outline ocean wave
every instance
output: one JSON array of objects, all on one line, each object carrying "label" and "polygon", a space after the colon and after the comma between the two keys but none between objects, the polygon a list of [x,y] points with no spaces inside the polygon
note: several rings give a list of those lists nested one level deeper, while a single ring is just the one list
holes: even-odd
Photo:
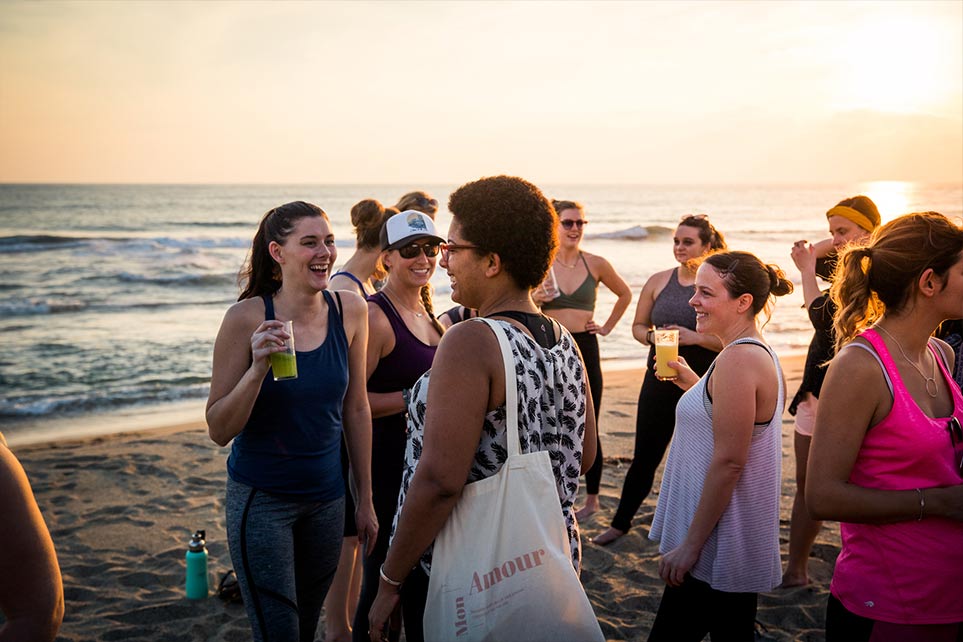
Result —
[{"label": "ocean wave", "polygon": [[158,390],[153,386],[130,387],[122,390],[70,394],[61,396],[25,396],[16,398],[0,399],[0,418],[13,419],[25,419],[41,417],[74,415],[102,410],[202,398],[207,396],[209,389],[209,381],[176,386]]},{"label": "ocean wave", "polygon": [[168,286],[191,286],[196,287],[230,285],[236,284],[237,275],[233,273],[211,274],[151,275],[139,274],[128,272],[123,272],[116,275],[117,279],[122,282]]},{"label": "ocean wave", "polygon": [[609,232],[584,235],[588,239],[629,240],[627,241],[644,240],[653,237],[661,237],[673,233],[673,229],[658,225],[646,226],[637,225],[626,229]]},{"label": "ocean wave", "polygon": [[75,312],[86,309],[87,305],[83,300],[68,298],[33,298],[29,299],[17,299],[6,301],[0,301],[0,315],[7,316],[29,316]]},{"label": "ocean wave", "polygon": [[28,252],[55,250],[81,246],[93,239],[85,237],[46,235],[16,235],[0,237],[0,252],[5,253]]}]

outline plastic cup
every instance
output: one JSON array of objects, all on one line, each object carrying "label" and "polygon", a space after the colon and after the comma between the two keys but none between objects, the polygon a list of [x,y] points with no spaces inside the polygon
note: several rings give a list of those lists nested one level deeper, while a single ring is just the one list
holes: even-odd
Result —
[{"label": "plastic cup", "polygon": [[298,378],[296,355],[292,321],[284,321],[284,330],[290,336],[285,342],[285,351],[272,353],[270,356],[271,367],[274,380],[279,381]]},{"label": "plastic cup", "polygon": [[678,361],[678,330],[674,329],[670,330],[657,330],[653,332],[656,350],[656,370],[655,375],[657,379],[664,381],[669,381],[673,380],[677,377],[678,373],[675,369],[668,366],[668,361]]},{"label": "plastic cup", "polygon": [[554,270],[551,266],[545,278],[540,287],[544,294],[551,299],[558,298],[560,295],[555,276]]}]

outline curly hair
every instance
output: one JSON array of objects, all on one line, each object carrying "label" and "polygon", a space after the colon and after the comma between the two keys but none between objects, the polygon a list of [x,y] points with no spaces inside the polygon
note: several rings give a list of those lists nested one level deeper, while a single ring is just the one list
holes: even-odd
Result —
[{"label": "curly hair", "polygon": [[941,279],[963,255],[963,226],[936,212],[905,214],[874,230],[867,245],[849,245],[842,250],[829,294],[839,310],[834,319],[837,351],[887,311],[899,312],[909,303],[923,273],[929,268]]},{"label": "curly hair", "polygon": [[280,288],[282,283],[280,266],[275,262],[269,251],[270,241],[283,244],[300,219],[308,217],[322,217],[325,221],[329,221],[327,214],[318,206],[302,201],[295,201],[271,209],[262,218],[253,240],[249,256],[237,279],[242,290],[238,300],[273,294]]},{"label": "curly hair", "polygon": [[727,244],[723,235],[714,227],[705,214],[691,214],[683,216],[680,220],[678,226],[692,227],[699,230],[699,237],[703,245],[708,245],[711,251],[723,251],[727,250]]},{"label": "curly hair", "polygon": [[538,187],[521,178],[503,175],[483,178],[461,186],[451,194],[448,206],[465,239],[485,251],[498,254],[506,271],[518,285],[524,288],[534,288],[543,281],[558,247],[558,218],[554,208]]},{"label": "curly hair", "polygon": [[753,316],[757,315],[765,309],[767,313],[767,321],[770,314],[773,297],[783,296],[793,292],[793,285],[786,277],[782,269],[773,264],[766,264],[753,254],[742,251],[732,251],[710,254],[704,262],[716,269],[723,281],[724,286],[733,298],[749,293],[753,299],[752,306]]}]

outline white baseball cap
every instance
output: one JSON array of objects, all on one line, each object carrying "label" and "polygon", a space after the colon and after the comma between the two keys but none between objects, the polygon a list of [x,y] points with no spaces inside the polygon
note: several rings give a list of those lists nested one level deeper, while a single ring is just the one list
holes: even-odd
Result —
[{"label": "white baseball cap", "polygon": [[380,238],[382,250],[389,250],[396,249],[420,238],[430,238],[444,243],[444,239],[437,235],[433,221],[429,216],[421,212],[413,210],[407,210],[392,216],[385,222],[380,234]]}]

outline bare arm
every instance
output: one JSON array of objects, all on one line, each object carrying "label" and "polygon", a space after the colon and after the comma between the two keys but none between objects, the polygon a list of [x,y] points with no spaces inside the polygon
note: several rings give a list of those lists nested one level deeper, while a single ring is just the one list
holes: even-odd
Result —
[{"label": "bare arm", "polygon": [[11,451],[4,445],[0,445],[0,520],[0,593],[0,607],[7,622],[0,628],[0,642],[12,642],[22,640],[40,641],[53,640],[59,630],[64,614],[64,599],[61,575],[53,543],[23,469]]},{"label": "bare arm", "polygon": [[366,390],[366,364],[368,329],[367,307],[361,297],[347,293],[341,296],[345,329],[349,344],[348,362],[349,370],[348,387],[343,404],[343,415],[344,433],[352,475],[358,495],[356,499],[357,505],[355,518],[359,539],[366,544],[366,550],[369,554],[373,549],[379,527],[372,502],[371,471],[371,460],[372,438],[371,417]]},{"label": "bare arm", "polygon": [[[806,503],[814,519],[827,519],[856,523],[881,524],[918,519],[920,512],[920,494],[914,489],[897,491],[860,487],[848,481],[867,430],[881,421],[890,411],[893,402],[878,363],[871,355],[860,349],[848,349],[839,352],[829,366],[820,397],[807,470]],[[941,516],[963,521],[963,484],[948,487],[923,489],[925,497],[924,516]]]},{"label": "bare arm", "polygon": [[648,331],[652,328],[651,315],[655,300],[658,295],[665,286],[671,274],[671,269],[651,275],[645,283],[639,297],[632,327],[632,335],[640,344],[649,345],[647,338]]},{"label": "bare arm", "polygon": [[605,336],[611,332],[624,314],[631,302],[632,294],[630,287],[607,260],[599,256],[590,255],[590,261],[598,276],[600,282],[615,294],[618,298],[606,322],[601,326],[596,325],[594,320],[587,325],[586,330],[591,333],[599,334]]},{"label": "bare arm", "polygon": [[713,453],[704,481],[702,493],[692,523],[682,544],[666,554],[660,562],[660,576],[671,586],[680,586],[685,575],[697,561],[706,541],[729,504],[735,486],[741,475],[747,459],[754,425],[761,415],[773,413],[778,390],[774,384],[777,379],[773,363],[766,353],[753,346],[734,346],[718,359],[712,377],[713,419]]},{"label": "bare arm", "polygon": [[791,252],[791,258],[800,272],[804,298],[805,307],[809,308],[815,300],[821,297],[822,293],[819,287],[816,274],[816,253],[814,245],[808,245],[806,241],[797,241],[793,246]]},{"label": "bare arm", "polygon": [[211,384],[206,414],[210,437],[217,444],[225,446],[241,431],[249,418],[264,378],[270,368],[269,355],[284,350],[283,342],[287,335],[280,320],[263,321],[263,306],[258,299],[249,299],[233,305],[225,315],[215,342]]}]

